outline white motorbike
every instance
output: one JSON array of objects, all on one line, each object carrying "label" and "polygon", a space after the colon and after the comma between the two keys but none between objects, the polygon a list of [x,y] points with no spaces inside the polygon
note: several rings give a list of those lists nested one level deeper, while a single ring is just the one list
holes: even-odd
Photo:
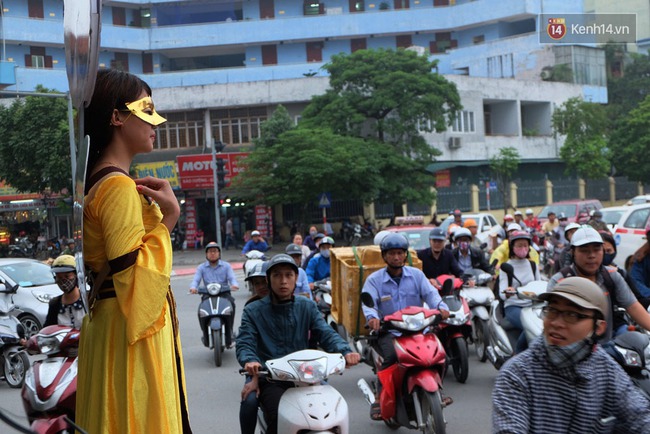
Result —
[{"label": "white motorbike", "polygon": [[[244,272],[244,276],[248,276],[250,272],[256,264],[263,262],[267,259],[266,255],[262,252],[257,250],[251,250],[245,254],[246,260],[243,266]],[[255,295],[253,289],[249,285],[249,289],[252,295]]]},{"label": "white motorbike", "polygon": [[[316,350],[302,350],[287,355],[281,358],[266,361],[266,370],[259,371],[259,375],[273,381],[291,382],[296,386],[285,391],[280,400],[278,411],[278,433],[287,434],[313,434],[326,433],[349,434],[349,427],[348,406],[342,395],[331,385],[323,383],[328,377],[335,374],[342,375],[346,365],[344,357],[340,354],[331,354]],[[267,433],[267,424],[262,410],[258,409],[258,422],[262,434]],[[239,372],[245,374],[244,369]]]},{"label": "white motorbike", "polygon": [[[503,306],[499,299],[495,299],[492,303],[488,325],[489,335],[489,344],[487,350],[488,358],[497,370],[511,357],[515,354],[515,346],[521,330],[512,327],[505,317]],[[540,280],[531,282],[517,288],[517,298],[534,301],[531,306],[524,307],[521,311],[521,320],[526,338],[529,343],[542,334],[543,326],[542,309],[546,302],[538,300],[539,295],[546,292],[548,283]],[[501,271],[506,273],[510,281],[513,279],[518,280],[514,275],[512,266],[505,262],[501,267]]]},{"label": "white motorbike", "polygon": [[465,272],[470,279],[474,279],[476,286],[472,287],[464,287],[461,291],[461,296],[467,300],[471,312],[472,334],[472,339],[477,357],[479,358],[480,362],[484,362],[488,359],[487,350],[489,343],[489,331],[488,326],[490,307],[494,299],[493,291],[486,285],[493,279],[492,275],[479,269],[472,269]]}]

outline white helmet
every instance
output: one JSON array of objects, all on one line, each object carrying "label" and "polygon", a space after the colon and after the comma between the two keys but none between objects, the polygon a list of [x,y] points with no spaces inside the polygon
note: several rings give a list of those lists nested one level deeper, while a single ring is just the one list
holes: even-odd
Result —
[{"label": "white helmet", "polygon": [[507,228],[507,232],[514,231],[512,230],[521,231],[522,229],[522,228],[519,224],[515,223],[510,223]]},{"label": "white helmet", "polygon": [[574,232],[571,238],[571,246],[582,246],[588,244],[603,244],[603,240],[600,234],[593,227],[586,225],[582,225]]},{"label": "white helmet", "polygon": [[580,224],[575,222],[570,222],[565,228],[565,233],[568,231],[580,228],[581,226]]},{"label": "white helmet", "polygon": [[456,240],[461,237],[466,237],[470,238],[470,241],[472,239],[472,235],[469,229],[465,228],[457,228],[453,235],[455,241]]},{"label": "white helmet", "polygon": [[374,245],[381,245],[382,240],[388,235],[392,233],[391,231],[386,230],[382,230],[376,234],[373,240]]}]

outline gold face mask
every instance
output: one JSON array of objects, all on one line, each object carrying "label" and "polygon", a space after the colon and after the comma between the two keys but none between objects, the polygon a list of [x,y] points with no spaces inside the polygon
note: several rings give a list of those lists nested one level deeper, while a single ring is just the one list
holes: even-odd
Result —
[{"label": "gold face mask", "polygon": [[151,97],[147,96],[139,100],[132,102],[126,104],[128,111],[150,125],[157,126],[167,121],[155,111],[154,104]]}]

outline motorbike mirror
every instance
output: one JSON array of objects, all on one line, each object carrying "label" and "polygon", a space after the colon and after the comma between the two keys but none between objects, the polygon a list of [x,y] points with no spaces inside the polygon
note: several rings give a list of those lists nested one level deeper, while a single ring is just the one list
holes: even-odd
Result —
[{"label": "motorbike mirror", "polygon": [[452,277],[444,281],[442,287],[440,291],[440,295],[443,296],[454,294],[453,293],[454,278]]},{"label": "motorbike mirror", "polygon": [[364,305],[371,308],[374,308],[374,301],[372,297],[369,293],[363,293],[362,291],[361,296],[361,300]]},{"label": "motorbike mirror", "polygon": [[486,248],[487,247],[487,243],[483,243],[480,245],[480,249],[482,250]]},{"label": "motorbike mirror", "polygon": [[513,276],[514,274],[514,269],[512,265],[508,263],[505,263],[501,264],[501,271],[505,272],[508,276]]},{"label": "motorbike mirror", "polygon": [[16,325],[16,332],[20,339],[24,339],[26,336],[25,328],[23,324],[21,323]]},{"label": "motorbike mirror", "polygon": [[10,293],[11,291],[10,287],[9,290],[6,285],[4,283],[0,283],[0,293]]}]

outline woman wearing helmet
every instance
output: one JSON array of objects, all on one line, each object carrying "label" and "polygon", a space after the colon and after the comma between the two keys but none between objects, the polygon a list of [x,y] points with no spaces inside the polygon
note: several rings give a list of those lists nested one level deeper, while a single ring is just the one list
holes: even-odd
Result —
[{"label": "woman wearing helmet", "polygon": [[54,275],[57,285],[64,293],[50,300],[47,316],[43,327],[54,325],[70,326],[77,329],[81,328],[82,320],[86,313],[82,302],[77,280],[76,265],[74,256],[69,255],[61,255],[56,258],[52,264],[51,269]]},{"label": "woman wearing helmet", "polygon": [[454,234],[454,240],[456,247],[451,251],[464,274],[469,269],[480,269],[492,275],[493,271],[489,266],[482,251],[473,247],[472,246],[472,234],[470,230],[466,228],[458,228]]},{"label": "woman wearing helmet", "polygon": [[507,263],[513,266],[515,279],[510,280],[506,273],[501,272],[499,276],[499,295],[504,304],[505,316],[512,325],[521,332],[517,341],[515,352],[519,353],[523,351],[527,348],[527,343],[520,317],[522,308],[532,305],[532,300],[527,300],[519,299],[516,295],[516,288],[527,284],[532,281],[540,280],[540,274],[537,265],[530,258],[530,253],[531,237],[527,232],[518,230],[511,233],[508,240],[510,257]]},{"label": "woman wearing helmet", "polygon": [[314,282],[324,279],[330,276],[330,250],[335,244],[333,238],[325,235],[318,246],[319,252],[310,259],[306,268],[306,272],[308,279],[310,289],[313,290],[314,286]]}]

